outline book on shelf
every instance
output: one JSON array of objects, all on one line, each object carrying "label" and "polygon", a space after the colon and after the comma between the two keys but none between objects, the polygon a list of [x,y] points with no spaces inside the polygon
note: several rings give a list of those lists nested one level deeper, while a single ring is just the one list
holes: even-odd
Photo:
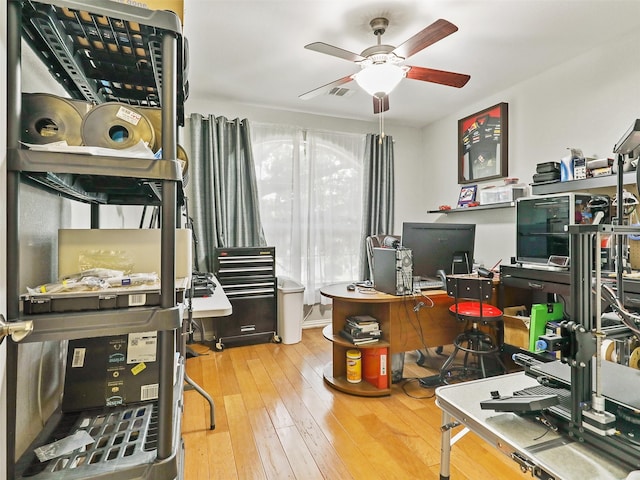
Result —
[{"label": "book on shelf", "polygon": [[359,315],[357,316],[353,316],[347,317],[345,324],[352,328],[357,329],[364,332],[367,331],[372,331],[379,330],[379,322],[374,318],[368,315]]},{"label": "book on shelf", "polygon": [[370,330],[364,330],[358,327],[355,327],[347,323],[346,323],[343,328],[344,331],[348,333],[355,338],[363,338],[378,337],[378,338],[382,335],[382,331],[379,328]]},{"label": "book on shelf", "polygon": [[353,336],[346,331],[342,329],[339,333],[342,337],[346,339],[355,345],[361,345],[374,343],[379,342],[380,336],[372,336],[362,337],[358,338]]},{"label": "book on shelf", "polygon": [[353,315],[348,317],[347,316],[347,321],[350,321],[356,324],[364,325],[367,324],[377,324],[379,323],[377,319],[369,315]]}]

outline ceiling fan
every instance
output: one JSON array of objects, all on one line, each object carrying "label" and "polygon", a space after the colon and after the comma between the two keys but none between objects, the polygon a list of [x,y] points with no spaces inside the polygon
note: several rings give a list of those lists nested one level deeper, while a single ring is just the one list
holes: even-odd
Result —
[{"label": "ceiling fan", "polygon": [[300,95],[300,99],[308,99],[354,80],[366,91],[373,96],[374,113],[380,113],[389,109],[389,93],[405,77],[411,79],[435,83],[460,88],[464,86],[470,79],[469,75],[421,67],[402,65],[403,61],[427,47],[439,41],[458,30],[456,26],[442,18],[437,20],[397,47],[381,44],[381,38],[389,24],[388,18],[380,17],[374,19],[369,23],[377,40],[377,44],[365,49],[360,55],[323,42],[317,42],[306,45],[304,48],[344,59],[360,65],[360,71]]}]

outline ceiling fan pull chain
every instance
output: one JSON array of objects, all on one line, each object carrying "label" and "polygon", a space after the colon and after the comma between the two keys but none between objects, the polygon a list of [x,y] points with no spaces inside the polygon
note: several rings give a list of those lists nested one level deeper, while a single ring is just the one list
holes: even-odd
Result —
[{"label": "ceiling fan pull chain", "polygon": [[384,137],[384,111],[382,107],[382,98],[378,97],[378,103],[380,106],[380,139],[379,137],[378,142],[381,146],[382,144],[382,140]]}]

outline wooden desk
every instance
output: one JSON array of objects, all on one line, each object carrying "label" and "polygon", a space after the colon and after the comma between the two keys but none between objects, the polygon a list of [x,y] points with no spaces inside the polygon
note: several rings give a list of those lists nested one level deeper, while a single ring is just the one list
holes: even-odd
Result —
[{"label": "wooden desk", "polygon": [[347,284],[335,284],[321,289],[321,294],[333,300],[332,323],[324,329],[323,334],[333,345],[333,361],[325,367],[324,374],[325,382],[336,389],[352,394],[366,396],[376,396],[389,395],[391,391],[391,375],[388,375],[389,383],[387,388],[379,389],[364,381],[354,384],[346,381],[346,350],[355,348],[351,343],[339,336],[339,331],[343,328],[346,318],[351,315],[368,314],[379,320],[384,339],[377,343],[357,347],[361,349],[384,347],[389,349],[387,360],[387,371],[391,373],[390,356],[396,353],[451,344],[456,336],[463,330],[464,325],[456,321],[449,313],[448,309],[454,302],[443,290],[429,291],[427,299],[421,296],[396,296],[365,289],[347,290]]}]

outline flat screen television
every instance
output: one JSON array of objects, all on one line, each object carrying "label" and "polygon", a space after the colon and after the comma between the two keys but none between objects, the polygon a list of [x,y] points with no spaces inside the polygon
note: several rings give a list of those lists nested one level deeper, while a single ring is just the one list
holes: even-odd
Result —
[{"label": "flat screen television", "polygon": [[471,273],[473,264],[475,237],[475,224],[420,223],[404,222],[403,227],[401,241],[403,247],[411,249],[413,260],[413,275],[428,279],[438,278],[437,271],[442,270],[447,274]]}]

